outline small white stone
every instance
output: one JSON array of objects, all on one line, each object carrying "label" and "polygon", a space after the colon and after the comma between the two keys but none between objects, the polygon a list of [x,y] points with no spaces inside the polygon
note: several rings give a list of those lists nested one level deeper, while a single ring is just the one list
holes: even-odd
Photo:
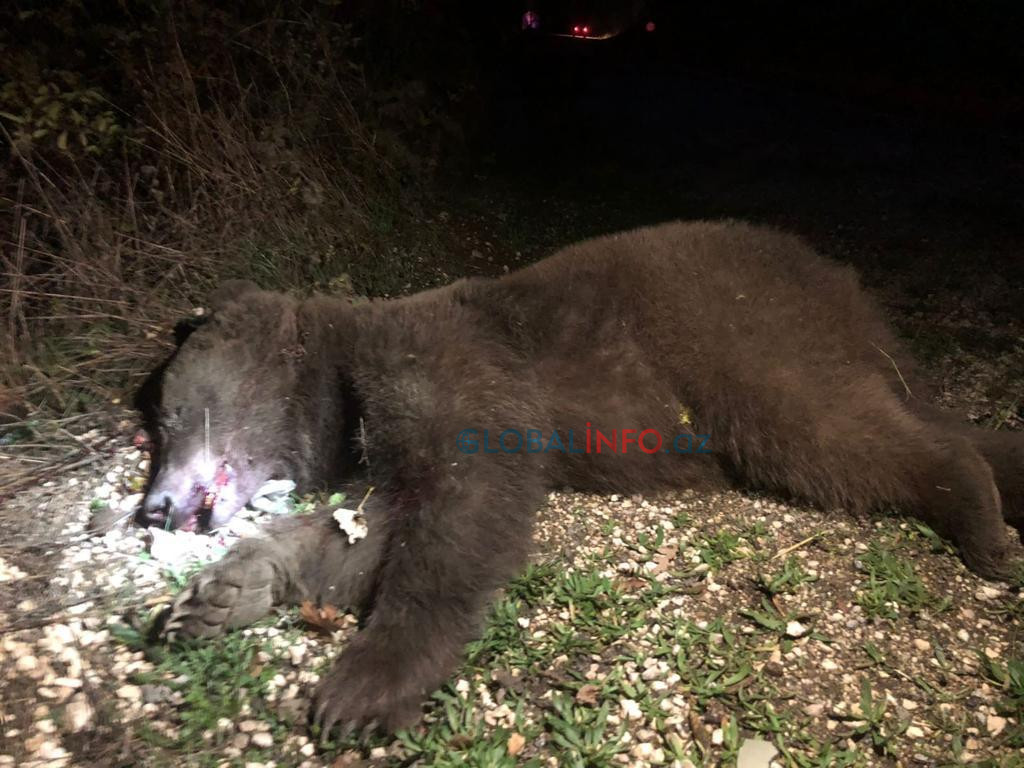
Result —
[{"label": "small white stone", "polygon": [[133,512],[139,507],[144,497],[144,493],[134,493],[126,496],[120,501],[118,506],[120,511],[126,514]]},{"label": "small white stone", "polygon": [[639,705],[635,700],[625,698],[620,700],[620,709],[623,716],[628,720],[639,720],[643,718],[643,713]]},{"label": "small white stone", "polygon": [[654,750],[652,745],[648,743],[642,742],[635,745],[631,751],[632,756],[640,760],[648,761]]},{"label": "small white stone", "polygon": [[994,715],[989,715],[986,719],[986,727],[990,735],[994,737],[999,735],[1005,728],[1007,724],[1007,720],[1006,718]]},{"label": "small white stone", "polygon": [[269,732],[263,731],[252,734],[251,743],[255,746],[261,748],[268,748],[274,745],[273,737]]},{"label": "small white stone", "polygon": [[299,666],[302,662],[307,650],[306,644],[299,643],[289,647],[288,651],[291,662],[294,666]]},{"label": "small white stone", "polygon": [[135,685],[126,684],[117,689],[116,694],[119,698],[127,699],[133,701],[141,701],[142,695],[142,691],[140,687]]},{"label": "small white stone", "polygon": [[35,755],[48,762],[61,761],[66,758],[68,753],[55,741],[47,740],[39,744],[35,751]]},{"label": "small white stone", "polygon": [[792,620],[787,623],[786,628],[786,635],[793,638],[798,638],[804,636],[808,631],[808,629],[798,621]]},{"label": "small white stone", "polygon": [[76,693],[68,702],[64,709],[63,722],[66,729],[72,732],[79,732],[89,726],[93,719],[94,715],[94,710],[83,693]]}]

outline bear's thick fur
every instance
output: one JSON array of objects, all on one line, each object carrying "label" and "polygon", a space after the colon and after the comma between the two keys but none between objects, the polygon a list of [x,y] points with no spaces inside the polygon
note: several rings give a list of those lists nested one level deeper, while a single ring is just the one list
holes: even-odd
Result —
[{"label": "bear's thick fur", "polygon": [[[955,543],[969,567],[989,578],[1007,573],[1011,548],[1003,518],[1019,527],[1024,519],[1024,438],[970,427],[929,407],[910,361],[852,271],[818,256],[799,239],[770,229],[729,222],[668,224],[582,242],[524,270],[496,279],[470,279],[405,298],[357,305],[331,298],[298,299],[236,281],[212,299],[212,317],[186,340],[167,368],[163,383],[162,464],[144,505],[150,521],[188,526],[223,523],[270,477],[291,477],[305,488],[329,488],[359,477],[376,488],[365,504],[370,536],[350,546],[328,511],[279,522],[266,538],[247,542],[198,577],[176,602],[165,629],[170,636],[205,636],[251,620],[283,601],[311,599],[368,609],[368,620],[316,692],[315,717],[322,726],[378,724],[389,729],[415,720],[422,699],[452,671],[479,624],[492,592],[524,565],[532,517],[550,487],[641,493],[672,487],[754,486],[824,506],[863,511],[890,503],[920,517]],[[710,453],[661,451],[578,452],[597,431],[657,429],[668,442],[677,434],[707,435]],[[492,451],[502,431],[559,433],[567,449],[482,452],[485,429]],[[456,444],[463,430],[477,430],[481,451],[467,454]]]}]

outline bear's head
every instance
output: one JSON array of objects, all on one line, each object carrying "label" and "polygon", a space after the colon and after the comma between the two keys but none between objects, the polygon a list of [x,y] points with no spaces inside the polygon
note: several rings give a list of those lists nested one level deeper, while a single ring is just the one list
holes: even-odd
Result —
[{"label": "bear's head", "polygon": [[296,325],[297,302],[286,294],[262,291],[248,281],[229,281],[214,293],[206,313],[196,321],[163,372],[156,420],[159,467],[143,503],[142,518],[148,524],[193,530],[221,526],[249,501],[260,486],[270,479],[290,476],[289,457],[294,454],[294,412],[299,350]]}]

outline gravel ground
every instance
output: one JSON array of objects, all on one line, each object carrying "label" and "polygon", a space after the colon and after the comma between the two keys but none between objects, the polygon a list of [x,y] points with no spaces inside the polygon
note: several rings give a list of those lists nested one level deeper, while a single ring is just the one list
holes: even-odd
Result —
[{"label": "gravel ground", "polygon": [[[1024,678],[1019,632],[1022,598],[1010,585],[983,582],[970,574],[928,529],[898,517],[862,520],[737,493],[702,495],[686,492],[651,498],[552,493],[537,526],[535,564],[498,599],[490,624],[457,677],[432,702],[423,726],[393,741],[340,742],[321,749],[309,740],[303,715],[308,689],[355,628],[355,617],[283,613],[263,625],[193,649],[146,647],[138,630],[186,579],[148,555],[149,533],[132,527],[90,532],[91,522],[137,506],[149,459],[122,430],[109,437],[96,430],[83,436],[104,461],[22,492],[4,506],[0,567],[1,766],[122,765],[581,765],[770,765],[761,748],[777,754],[772,765],[1024,765],[1024,732],[1020,723]],[[236,533],[250,534],[266,515],[254,514]]]}]

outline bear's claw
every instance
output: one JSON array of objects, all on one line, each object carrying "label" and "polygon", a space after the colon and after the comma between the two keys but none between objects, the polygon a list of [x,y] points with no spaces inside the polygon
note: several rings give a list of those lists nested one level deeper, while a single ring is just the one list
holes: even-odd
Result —
[{"label": "bear's claw", "polygon": [[316,689],[311,710],[313,727],[319,727],[321,742],[328,741],[334,733],[345,737],[357,731],[364,735],[377,731],[389,733],[413,725],[421,716],[421,705],[426,696],[409,684],[407,677],[396,673],[402,666],[401,659],[390,658],[387,653],[378,653],[357,639],[341,656]]}]

